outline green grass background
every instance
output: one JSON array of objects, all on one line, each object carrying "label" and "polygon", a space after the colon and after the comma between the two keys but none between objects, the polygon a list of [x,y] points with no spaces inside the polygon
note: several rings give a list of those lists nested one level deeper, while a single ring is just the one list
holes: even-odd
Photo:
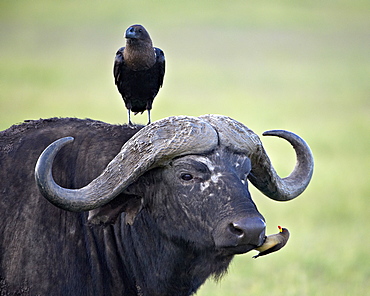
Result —
[{"label": "green grass background", "polygon": [[[130,24],[141,23],[148,29],[155,45],[165,50],[167,65],[164,86],[155,100],[152,115],[153,120],[173,115],[198,115],[213,113],[226,115],[242,122],[258,134],[269,129],[286,129],[297,133],[309,143],[315,156],[315,170],[312,182],[306,191],[293,202],[279,203],[268,199],[251,187],[251,191],[255,202],[267,221],[267,233],[276,233],[278,224],[290,228],[291,238],[286,247],[279,252],[253,261],[251,253],[236,256],[226,276],[218,284],[210,280],[197,292],[199,296],[214,295],[369,295],[370,285],[369,176],[370,112],[370,2],[361,0],[265,1],[210,1],[151,1],[147,0],[125,1],[41,1],[2,0],[0,6],[0,130],[25,120],[61,116],[98,119],[111,123],[124,123],[127,119],[124,105],[113,83],[112,67],[115,51],[124,44],[123,33]],[[279,173],[285,177],[293,168],[295,159],[290,144],[275,138],[262,138],[266,149]],[[133,119],[138,123],[146,123],[146,113]]]}]

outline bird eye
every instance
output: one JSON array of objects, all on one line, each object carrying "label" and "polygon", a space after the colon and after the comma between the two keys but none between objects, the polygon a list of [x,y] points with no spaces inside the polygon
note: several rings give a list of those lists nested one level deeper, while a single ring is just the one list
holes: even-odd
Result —
[{"label": "bird eye", "polygon": [[194,177],[190,174],[185,174],[187,173],[183,174],[182,173],[181,177],[183,180],[188,181],[192,180],[193,178]]},{"label": "bird eye", "polygon": [[142,29],[139,29],[140,34],[142,31]]}]

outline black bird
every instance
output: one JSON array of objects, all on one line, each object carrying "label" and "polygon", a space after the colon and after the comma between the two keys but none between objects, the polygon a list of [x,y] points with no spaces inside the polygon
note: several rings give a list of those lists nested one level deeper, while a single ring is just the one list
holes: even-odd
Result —
[{"label": "black bird", "polygon": [[267,236],[263,245],[255,249],[256,250],[260,252],[260,253],[254,256],[253,257],[253,258],[257,258],[279,250],[286,245],[290,235],[289,230],[278,225],[279,233]]},{"label": "black bird", "polygon": [[116,54],[113,71],[116,85],[125,103],[128,113],[129,124],[133,125],[130,118],[130,111],[134,112],[135,115],[140,112],[148,111],[148,125],[151,121],[150,116],[153,101],[163,83],[165,71],[165,60],[164,53],[160,48],[153,47],[151,38],[145,28],[140,25],[132,25],[125,31],[126,46],[119,49]]}]

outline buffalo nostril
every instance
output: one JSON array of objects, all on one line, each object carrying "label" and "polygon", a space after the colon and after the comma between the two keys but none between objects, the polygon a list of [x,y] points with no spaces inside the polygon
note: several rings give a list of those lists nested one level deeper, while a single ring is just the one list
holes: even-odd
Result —
[{"label": "buffalo nostril", "polygon": [[236,235],[241,238],[242,237],[244,236],[244,232],[243,229],[241,229],[238,225],[234,223],[230,223],[229,225],[229,229],[231,233]]},{"label": "buffalo nostril", "polygon": [[262,217],[257,216],[248,216],[238,220],[230,221],[230,220],[216,228],[213,234],[215,244],[218,248],[233,247],[242,247],[242,251],[244,246],[250,248],[254,246],[256,247],[262,245],[264,241],[265,233],[265,223]]},{"label": "buffalo nostril", "polygon": [[237,236],[240,244],[249,244],[260,245],[264,239],[265,233],[265,222],[261,218],[257,217],[245,218],[238,221],[230,223],[229,228],[230,228],[230,232]]}]

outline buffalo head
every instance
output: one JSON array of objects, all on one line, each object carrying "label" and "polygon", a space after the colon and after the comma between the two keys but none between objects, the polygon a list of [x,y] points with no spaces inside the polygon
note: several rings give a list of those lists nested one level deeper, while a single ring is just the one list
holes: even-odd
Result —
[{"label": "buffalo head", "polygon": [[265,222],[249,195],[247,180],[270,198],[280,201],[290,200],[302,193],[311,179],[313,168],[313,157],[307,144],[295,134],[285,131],[270,131],[263,134],[284,138],[292,144],[297,156],[297,163],[292,173],[286,178],[280,178],[274,170],[258,136],[242,124],[228,117],[215,115],[207,115],[199,117],[170,117],[153,123],[143,128],[124,144],[120,152],[108,165],[101,175],[81,189],[65,189],[56,184],[52,176],[52,166],[55,156],[62,147],[73,140],[73,138],[63,138],[52,143],[41,155],[36,166],[36,180],[42,194],[55,205],[69,211],[90,211],[90,221],[103,214],[102,208],[113,202],[117,202],[117,196],[124,195],[126,199],[119,201],[123,203],[126,223],[133,224],[136,216],[143,211],[148,213],[160,232],[171,238],[190,242],[198,248],[212,246],[218,249],[226,250],[233,254],[246,252],[262,244],[265,236]]}]

